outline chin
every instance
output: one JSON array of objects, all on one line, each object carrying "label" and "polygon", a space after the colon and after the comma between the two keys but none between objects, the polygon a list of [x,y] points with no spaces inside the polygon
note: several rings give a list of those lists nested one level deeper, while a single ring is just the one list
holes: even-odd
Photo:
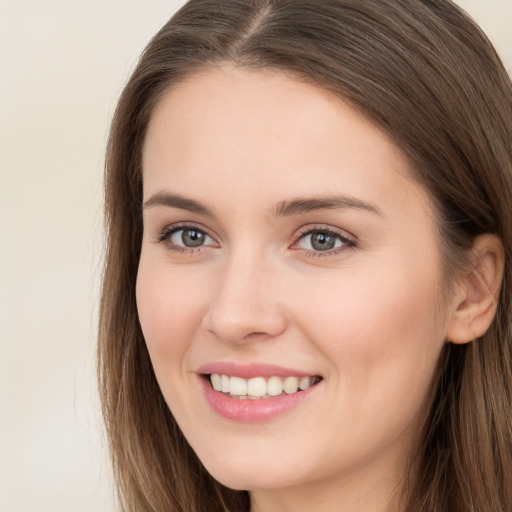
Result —
[{"label": "chin", "polygon": [[219,482],[226,487],[235,490],[245,490],[249,491],[254,490],[265,490],[286,488],[294,485],[294,482],[287,479],[282,478],[282,475],[277,475],[273,472],[265,474],[259,470],[253,470],[247,469],[243,471],[229,469],[224,471],[220,470],[211,471],[207,468],[210,474]]},{"label": "chin", "polygon": [[234,490],[276,489],[290,487],[298,483],[304,482],[302,477],[281,465],[277,466],[275,458],[269,458],[265,461],[251,461],[246,460],[242,462],[237,461],[215,460],[202,461],[206,469],[212,477],[223,485]]}]

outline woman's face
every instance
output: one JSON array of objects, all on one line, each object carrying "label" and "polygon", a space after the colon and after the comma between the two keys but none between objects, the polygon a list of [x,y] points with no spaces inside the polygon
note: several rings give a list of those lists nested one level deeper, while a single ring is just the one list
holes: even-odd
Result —
[{"label": "woman's face", "polygon": [[411,179],[406,159],[387,136],[349,106],[323,90],[276,72],[258,72],[225,67],[199,73],[168,92],[153,113],[143,151],[144,233],[137,285],[137,303],[143,332],[161,390],[182,431],[210,473],[225,485],[238,489],[275,490],[351,482],[355,489],[362,479],[372,479],[374,487],[395,485],[425,417],[433,376],[449,322],[450,307],[439,308],[441,268],[432,210],[425,191]]}]

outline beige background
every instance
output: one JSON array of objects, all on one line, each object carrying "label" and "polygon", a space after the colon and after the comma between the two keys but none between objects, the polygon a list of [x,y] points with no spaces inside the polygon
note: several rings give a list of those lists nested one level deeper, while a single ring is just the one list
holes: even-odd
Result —
[{"label": "beige background", "polygon": [[[120,91],[144,45],[182,1],[144,0],[0,0],[0,308],[1,334],[0,379],[0,512],[113,512],[114,506],[95,387],[94,358],[102,240],[101,235],[102,162],[109,121]],[[459,1],[484,27],[512,71],[512,0],[463,0]]]}]

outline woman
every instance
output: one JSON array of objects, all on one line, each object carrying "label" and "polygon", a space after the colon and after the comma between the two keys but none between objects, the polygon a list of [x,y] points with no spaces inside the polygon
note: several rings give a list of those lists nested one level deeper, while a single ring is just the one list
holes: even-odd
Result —
[{"label": "woman", "polygon": [[191,0],[152,39],[124,91],[114,118],[107,157],[106,200],[108,242],[100,324],[99,379],[119,494],[125,510],[136,511],[462,511],[512,511],[511,329],[512,179],[512,84],[489,41],[467,16],[449,1]]}]

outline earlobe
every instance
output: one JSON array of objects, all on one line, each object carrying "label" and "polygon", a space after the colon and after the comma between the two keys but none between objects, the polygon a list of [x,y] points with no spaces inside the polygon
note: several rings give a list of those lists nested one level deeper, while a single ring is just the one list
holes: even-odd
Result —
[{"label": "earlobe", "polygon": [[476,238],[472,251],[472,268],[461,280],[459,284],[460,293],[456,294],[454,310],[447,333],[447,340],[457,344],[461,344],[471,342],[484,334],[494,320],[504,269],[504,250],[502,242],[496,235],[486,234]]}]

